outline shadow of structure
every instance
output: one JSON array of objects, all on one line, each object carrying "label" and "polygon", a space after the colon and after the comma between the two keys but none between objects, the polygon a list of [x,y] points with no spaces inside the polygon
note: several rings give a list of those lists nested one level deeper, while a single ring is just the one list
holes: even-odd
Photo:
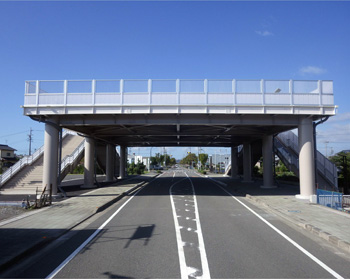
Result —
[{"label": "shadow of structure", "polygon": [[143,239],[144,241],[144,245],[148,245],[148,243],[153,234],[154,228],[155,230],[155,226],[153,223],[152,225],[144,226],[138,226],[134,233],[126,244],[124,248],[128,248],[132,241],[137,240]]}]

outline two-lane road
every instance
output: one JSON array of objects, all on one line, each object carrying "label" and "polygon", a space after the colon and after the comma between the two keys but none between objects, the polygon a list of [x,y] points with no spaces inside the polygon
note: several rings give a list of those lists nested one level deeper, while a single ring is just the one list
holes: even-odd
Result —
[{"label": "two-lane road", "polygon": [[248,203],[241,197],[233,197],[222,187],[210,179],[204,178],[193,172],[181,169],[175,169],[164,173],[139,191],[136,195],[121,200],[97,219],[91,220],[89,224],[70,238],[56,245],[54,250],[48,250],[36,259],[34,263],[15,275],[21,277],[90,278],[315,278],[350,277],[350,261],[291,227],[285,224],[275,216],[259,209]]}]

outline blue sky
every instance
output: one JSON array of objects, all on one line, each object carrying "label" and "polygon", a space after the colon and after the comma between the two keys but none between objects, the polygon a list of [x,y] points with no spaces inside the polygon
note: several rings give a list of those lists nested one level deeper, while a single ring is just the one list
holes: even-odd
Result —
[{"label": "blue sky", "polygon": [[[221,1],[150,1],[134,2],[118,1],[96,2],[67,1],[55,2],[42,1],[32,2],[0,1],[0,71],[1,117],[0,142],[17,149],[19,154],[28,153],[27,135],[30,127],[34,130],[33,149],[42,146],[44,125],[23,116],[24,80],[101,79],[163,78],[262,79],[321,79],[334,81],[335,104],[339,106],[338,115],[318,127],[318,146],[320,151],[325,153],[326,141],[328,154],[350,148],[350,97],[349,93],[350,59],[350,2],[338,1],[307,2],[301,1],[288,2],[276,1],[259,2]],[[177,157],[181,157],[188,151],[184,149],[168,149]],[[150,150],[141,150],[140,154],[148,155]],[[153,148],[153,154],[159,150]]]}]

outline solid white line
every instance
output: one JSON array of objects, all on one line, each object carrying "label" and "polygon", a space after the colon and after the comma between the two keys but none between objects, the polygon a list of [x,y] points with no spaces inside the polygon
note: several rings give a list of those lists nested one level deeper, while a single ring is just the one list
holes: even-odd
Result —
[{"label": "solid white line", "polygon": [[[92,235],[86,240],[71,254],[53,271],[46,277],[46,279],[50,279],[57,275],[69,262],[97,236],[112,219],[133,199],[133,197],[137,195],[139,191],[140,191],[145,187],[142,187],[135,193],[119,208],[114,213],[114,214],[109,217]],[[163,174],[157,177],[156,178],[156,179],[161,176],[163,175]]]},{"label": "solid white line", "polygon": [[175,227],[176,236],[178,251],[180,269],[181,279],[188,279],[187,268],[184,251],[183,247],[183,243],[182,241],[180,228],[177,217],[175,205],[173,199],[172,190],[173,186],[177,184],[186,178],[183,179],[175,183],[169,188],[169,192],[171,203],[173,216]]},{"label": "solid white line", "polygon": [[321,261],[289,237],[257,213],[230,193],[225,189],[218,185],[218,187],[219,187],[247,209],[257,217],[271,228],[288,241],[298,249],[310,258],[320,266],[335,277],[335,278],[342,279],[344,278],[336,272]]},{"label": "solid white line", "polygon": [[210,273],[207,257],[205,247],[203,236],[201,228],[200,220],[197,202],[194,186],[189,176],[185,173],[188,179],[190,180],[193,192],[194,206],[195,209],[197,232],[199,244],[199,248],[201,260],[202,270],[202,274],[201,278],[211,278]]}]

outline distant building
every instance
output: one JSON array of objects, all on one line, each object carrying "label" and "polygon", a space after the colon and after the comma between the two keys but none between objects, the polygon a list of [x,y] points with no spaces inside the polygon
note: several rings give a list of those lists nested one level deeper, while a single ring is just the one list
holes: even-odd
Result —
[{"label": "distant building", "polygon": [[15,151],[17,151],[17,150],[13,148],[8,146],[9,145],[0,144],[0,163],[2,167],[8,167],[12,165],[16,162],[16,158]]},{"label": "distant building", "polygon": [[9,145],[0,144],[0,159],[14,159],[16,157],[14,152],[17,151],[17,150],[13,148],[8,146]]},{"label": "distant building", "polygon": [[131,154],[129,154],[127,160],[127,161],[129,164],[133,163],[137,164],[138,162],[142,163],[147,167],[145,168],[149,169],[150,159],[151,158],[139,155],[135,155],[135,153]]}]

